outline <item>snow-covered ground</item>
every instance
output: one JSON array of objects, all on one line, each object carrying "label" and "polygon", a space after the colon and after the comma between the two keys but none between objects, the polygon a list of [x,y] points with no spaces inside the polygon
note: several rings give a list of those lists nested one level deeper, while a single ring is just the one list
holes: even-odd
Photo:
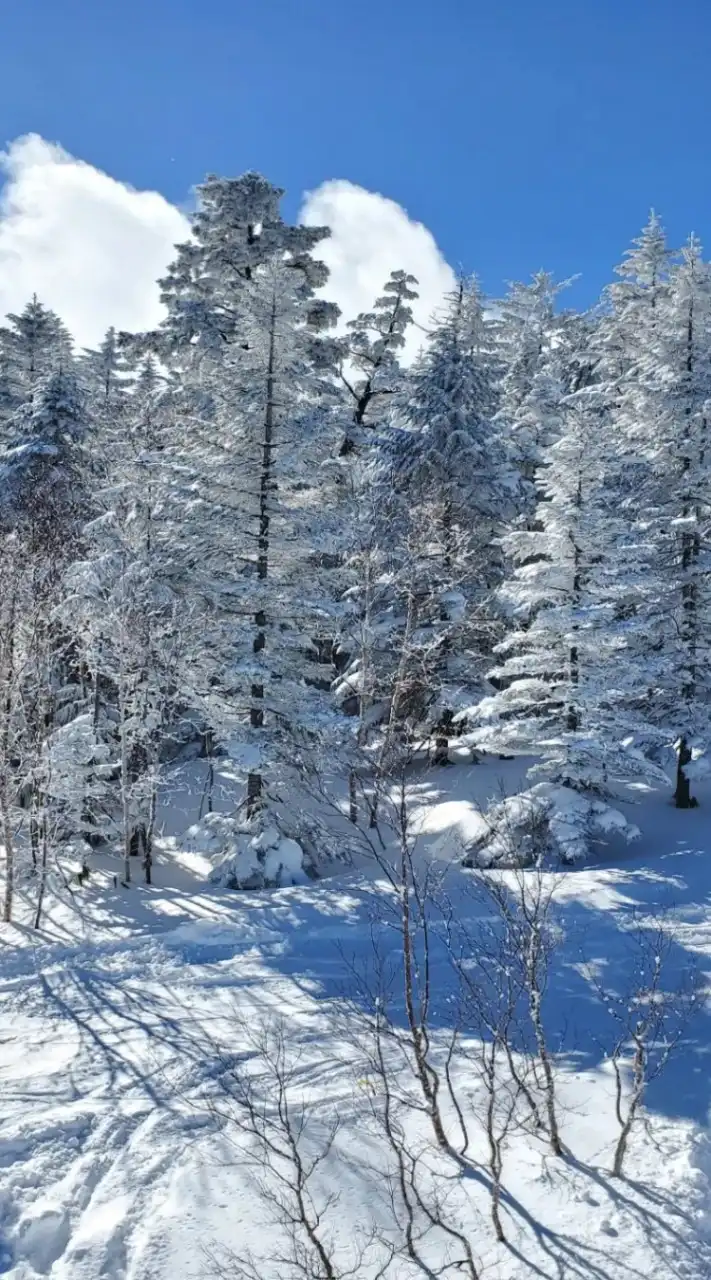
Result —
[{"label": "snow-covered ground", "polygon": [[[206,859],[181,845],[179,834],[195,814],[173,797],[153,887],[115,888],[110,870],[96,873],[87,887],[51,900],[40,937],[24,926],[3,927],[0,940],[0,1271],[19,1280],[208,1280],[223,1249],[266,1255],[278,1250],[268,1204],[261,1197],[224,1088],[232,1072],[258,1067],[256,1034],[264,1025],[283,1027],[294,1090],[313,1107],[305,1142],[318,1143],[334,1115],[340,1127],[318,1176],[320,1188],[338,1192],[328,1228],[343,1252],[387,1212],[370,1102],[378,1083],[363,1072],[342,1011],[353,973],[372,959],[372,926],[389,892],[376,873],[362,866],[309,886],[241,896],[208,885]],[[643,797],[633,818],[644,832],[637,846],[601,850],[595,866],[568,872],[556,892],[562,939],[545,1002],[551,1038],[560,1053],[560,1097],[565,1159],[555,1160],[540,1139],[515,1132],[504,1157],[503,1215],[508,1244],[494,1242],[484,1176],[454,1179],[447,1207],[469,1239],[483,1280],[649,1280],[707,1280],[711,1275],[711,1142],[708,1127],[711,1025],[702,1009],[664,1075],[650,1084],[644,1124],[634,1131],[624,1180],[608,1174],[615,1131],[612,1072],[605,1060],[605,1011],[594,998],[581,961],[593,962],[609,984],[627,962],[626,925],[664,906],[675,916],[675,936],[668,963],[670,980],[694,962],[704,974],[711,966],[711,798],[697,810],[675,814],[661,794]],[[497,763],[432,772],[418,786],[423,848],[446,859],[478,828],[477,802],[520,777],[520,766]],[[460,912],[480,910],[466,890],[467,878],[453,868],[449,887]],[[433,1002],[432,1033],[445,1039],[450,1006],[444,997]],[[462,1083],[474,1118],[478,1085],[473,1075]],[[286,1268],[264,1263],[262,1280],[281,1280]],[[373,1274],[367,1255],[354,1274],[366,1280]],[[418,1273],[403,1263],[391,1273],[402,1280]],[[484,1158],[483,1135],[474,1133],[475,1154]],[[446,961],[438,956],[444,994]]]}]

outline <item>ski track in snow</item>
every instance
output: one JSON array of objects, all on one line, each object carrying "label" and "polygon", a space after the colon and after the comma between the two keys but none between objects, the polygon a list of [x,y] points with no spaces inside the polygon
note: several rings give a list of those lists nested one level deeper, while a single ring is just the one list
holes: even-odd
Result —
[{"label": "ski track in snow", "polygon": [[[270,1238],[268,1221],[224,1120],[211,1106],[220,1076],[234,1062],[255,1059],[241,1020],[256,1026],[275,1016],[285,1021],[299,1089],[320,1107],[337,1107],[343,1124],[335,1174],[342,1189],[337,1228],[346,1237],[361,1225],[375,1193],[357,1158],[368,1150],[367,1105],[353,1085],[353,1055],[331,1014],[347,982],[347,961],[367,961],[370,945],[369,917],[380,889],[362,873],[246,899],[209,889],[188,876],[167,887],[89,890],[80,900],[53,911],[41,946],[26,931],[3,928],[0,969],[0,1273],[21,1280],[209,1280],[208,1248],[217,1244],[239,1249]],[[635,1132],[625,1180],[607,1176],[613,1131],[610,1074],[581,1038],[567,1050],[561,1088],[564,1137],[574,1155],[556,1163],[536,1141],[515,1137],[506,1159],[504,1213],[511,1247],[492,1244],[486,1194],[476,1183],[458,1190],[475,1201],[473,1243],[486,1280],[711,1280],[711,1140],[706,1125],[709,1044],[704,1026],[675,1069],[665,1093],[650,1095],[649,1133]],[[618,923],[628,911],[668,900],[678,921],[680,947],[711,965],[711,875],[700,813],[689,815],[685,844],[662,805],[652,813],[645,847],[568,875],[560,894],[571,930],[561,973],[576,1001],[577,921],[588,946],[614,960]],[[468,820],[455,794],[472,774],[463,769],[428,825],[441,851],[443,830]]]}]

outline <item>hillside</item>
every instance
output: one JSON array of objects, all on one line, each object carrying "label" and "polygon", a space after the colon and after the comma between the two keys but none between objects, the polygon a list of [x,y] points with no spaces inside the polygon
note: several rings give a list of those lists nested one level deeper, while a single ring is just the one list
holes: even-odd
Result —
[{"label": "hillside", "polygon": [[[22,923],[2,927],[1,992],[0,1270],[15,1280],[193,1280],[251,1274],[225,1255],[253,1253],[261,1280],[285,1280],[294,1273],[280,1257],[286,1247],[258,1184],[266,1173],[238,1122],[245,1113],[234,1082],[248,1072],[260,1099],[265,1062],[260,1058],[260,1035],[266,1028],[282,1047],[293,1107],[310,1108],[300,1139],[305,1153],[327,1152],[309,1188],[323,1210],[323,1233],[340,1267],[331,1274],[374,1278],[384,1250],[372,1240],[357,1263],[352,1250],[367,1237],[394,1240],[381,1129],[379,1085],[354,1029],[376,941],[397,980],[400,952],[390,913],[394,893],[380,871],[364,863],[307,886],[241,896],[209,885],[206,862],[177,839],[195,800],[175,790],[163,799],[163,830],[153,886],[115,887],[109,862],[83,887],[53,896],[39,935]],[[711,1147],[708,1134],[710,1029],[705,1008],[698,1008],[662,1075],[649,1083],[643,1122],[633,1128],[623,1179],[608,1176],[616,1132],[612,1070],[605,1057],[611,1022],[589,977],[591,963],[605,985],[627,979],[630,929],[654,929],[661,913],[674,924],[661,987],[672,989],[693,963],[704,978],[711,966],[711,832],[708,803],[680,815],[661,794],[646,793],[637,807],[643,837],[635,847],[602,847],[589,867],[568,871],[555,885],[557,943],[544,998],[545,1021],[556,1061],[559,1116],[566,1155],[556,1160],[542,1137],[517,1124],[504,1145],[502,1215],[507,1243],[497,1244],[491,1230],[484,1131],[479,1122],[484,1095],[474,1056],[462,1063],[459,1082],[471,1139],[468,1167],[454,1172],[431,1153],[425,1116],[407,1110],[407,1139],[432,1178],[444,1178],[446,1212],[469,1241],[480,1276],[493,1280],[631,1280],[707,1280],[711,1275]],[[416,850],[421,868],[446,859],[459,847],[457,832],[478,822],[474,804],[518,776],[514,766],[494,763],[435,771],[413,783],[422,834]],[[454,1014],[447,949],[434,940],[430,1025],[435,1056],[441,1067]],[[483,902],[471,893],[471,877],[453,865],[443,879],[453,909],[475,934]],[[433,1276],[467,1274],[447,1267],[452,1241],[435,1232],[422,1240]],[[402,1256],[388,1273],[404,1280],[426,1273]],[[272,1076],[263,1094],[272,1110],[278,1098]]]}]

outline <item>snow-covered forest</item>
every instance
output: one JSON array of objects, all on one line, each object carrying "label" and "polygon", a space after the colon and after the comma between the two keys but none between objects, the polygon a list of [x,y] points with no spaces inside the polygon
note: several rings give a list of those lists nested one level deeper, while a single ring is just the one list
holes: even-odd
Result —
[{"label": "snow-covered forest", "polygon": [[237,887],[284,883],[333,856],[340,841],[322,821],[308,831],[314,789],[335,800],[348,789],[352,821],[419,750],[446,766],[454,741],[480,751],[536,757],[525,793],[491,813],[491,838],[471,853],[480,861],[511,861],[535,817],[540,839],[566,861],[584,858],[595,838],[626,821],[610,799],[618,785],[672,773],[676,806],[691,807],[710,726],[708,408],[711,394],[711,272],[695,239],[673,252],[655,215],[627,253],[598,306],[585,315],[565,310],[564,287],[542,272],[498,300],[484,299],[474,277],[464,278],[433,319],[411,368],[399,363],[418,281],[395,269],[369,313],[339,318],[317,250],[329,229],[288,226],[280,217],[280,191],[256,174],[204,183],[192,241],[179,246],[162,288],[166,319],[155,333],[108,333],[99,350],[75,352],[62,322],[35,298],[0,331],[2,570],[0,801],[7,864],[5,919],[12,919],[13,882],[33,873],[41,896],[48,858],[68,842],[89,874],[92,847],[122,845],[124,880],[151,875],[156,797],[162,765],[186,752],[230,757],[244,776],[244,800],[214,836],[222,856],[218,874]]},{"label": "snow-covered forest", "polygon": [[[653,214],[590,312],[567,309],[564,283],[541,271],[492,299],[467,275],[431,318],[413,363],[402,361],[419,282],[396,265],[366,314],[339,316],[318,251],[329,229],[288,225],[280,212],[282,192],[257,173],[202,184],[192,230],[160,284],[165,317],[155,332],[108,332],[98,350],[77,350],[61,319],[35,297],[0,327],[0,804],[4,943],[50,946],[47,972],[77,974],[42,1016],[54,1066],[45,1071],[75,1129],[36,1140],[23,1113],[7,1151],[40,1150],[29,1182],[11,1181],[2,1203],[0,1269],[22,1280],[227,1277],[268,1280],[409,1280],[413,1277],[582,1280],[711,1275],[700,1094],[681,1069],[672,1077],[691,1110],[645,1109],[663,1072],[692,1053],[704,982],[699,916],[676,917],[660,892],[624,899],[625,871],[584,878],[630,840],[647,888],[674,844],[698,839],[711,720],[711,268],[694,236],[677,250]],[[187,1144],[228,1142],[221,1174],[163,1194],[160,1233],[128,1228],[178,1155],[161,1118],[170,1093],[170,1120]],[[22,1073],[23,1020],[41,1017],[36,961],[13,959],[2,996]],[[118,1110],[87,1115],[54,1025],[86,1051]],[[575,895],[627,910],[624,927],[573,928]],[[165,1240],[202,1205],[180,1263]],[[124,1145],[100,1208],[88,1219],[105,1160]],[[177,927],[157,943],[141,914],[152,911]],[[444,811],[465,796],[473,820],[452,825]],[[119,948],[139,920],[146,951]],[[263,975],[288,948],[277,990]],[[82,1149],[65,1178],[59,1169],[73,1141]],[[52,1187],[33,1210],[25,1185]],[[252,1240],[241,1219],[273,1222]],[[562,1029],[585,1006],[572,1046]],[[251,1189],[233,1181],[235,1168],[253,1170]],[[650,845],[645,812],[666,834]],[[386,1188],[377,1207],[366,1174]],[[273,999],[250,1004],[260,982]]]}]

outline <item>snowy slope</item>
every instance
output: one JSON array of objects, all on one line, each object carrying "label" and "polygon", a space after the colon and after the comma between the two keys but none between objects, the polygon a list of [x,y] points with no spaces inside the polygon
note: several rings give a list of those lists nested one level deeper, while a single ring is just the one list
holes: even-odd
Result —
[{"label": "snowy slope", "polygon": [[[345,1257],[364,1226],[385,1214],[367,1080],[340,1013],[352,968],[369,962],[372,920],[388,893],[384,884],[362,869],[307,887],[241,898],[206,886],[200,856],[181,853],[171,833],[152,888],[115,889],[109,875],[51,908],[41,943],[27,929],[3,927],[0,957],[0,1271],[19,1280],[195,1280],[216,1274],[213,1258],[223,1249],[269,1254],[276,1236],[221,1085],[233,1066],[257,1064],[253,1031],[277,1018],[283,1024],[298,1093],[313,1105],[313,1141],[335,1113],[341,1129],[320,1175],[323,1187],[340,1192],[331,1230]],[[615,1131],[611,1075],[602,1047],[604,1018],[581,971],[581,955],[613,970],[624,954],[624,926],[630,915],[666,903],[678,922],[671,965],[711,967],[711,805],[682,815],[671,812],[662,797],[650,796],[639,809],[643,840],[633,851],[604,850],[597,866],[569,873],[559,893],[563,938],[546,1010],[560,1047],[563,1137],[571,1155],[557,1162],[539,1140],[515,1133],[505,1159],[504,1215],[509,1244],[497,1245],[491,1233],[484,1178],[461,1178],[451,1190],[451,1206],[471,1241],[483,1277],[603,1280],[655,1276],[655,1280],[711,1278],[711,1147],[708,1130],[710,1035],[705,1013],[694,1022],[681,1051],[649,1091],[647,1121],[633,1136],[626,1179],[614,1181],[607,1174]],[[495,793],[500,765],[433,773],[421,786],[423,845],[446,856],[478,822],[475,794]],[[435,1007],[434,1036],[447,1035],[447,1003]],[[264,1263],[262,1280],[276,1280],[285,1270]],[[474,900],[464,891],[458,909],[475,912]],[[374,1273],[366,1259],[356,1272],[366,1280]],[[465,1090],[474,1100],[479,1083],[472,1077]],[[477,1155],[484,1156],[483,1135],[475,1135]],[[396,1276],[417,1275],[403,1264]],[[462,879],[452,871],[452,894]]]}]

